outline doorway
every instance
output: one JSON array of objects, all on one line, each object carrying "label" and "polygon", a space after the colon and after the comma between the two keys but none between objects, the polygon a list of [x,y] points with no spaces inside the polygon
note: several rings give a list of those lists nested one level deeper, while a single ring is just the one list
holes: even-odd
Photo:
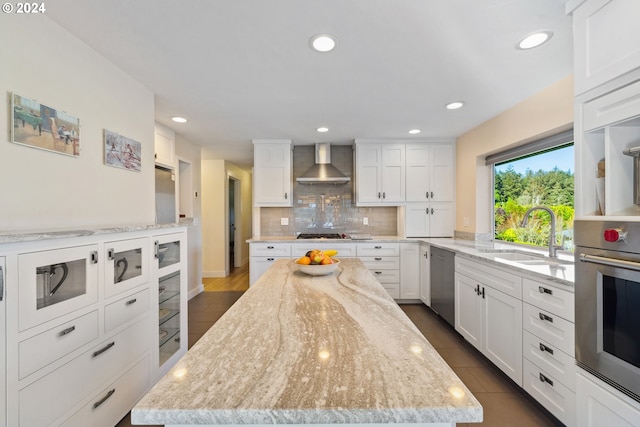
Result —
[{"label": "doorway", "polygon": [[229,274],[233,273],[234,269],[239,266],[240,258],[239,254],[240,246],[239,241],[240,243],[239,221],[241,220],[240,211],[240,181],[228,175],[228,186],[227,215],[228,243],[227,248],[228,258],[228,272]]}]

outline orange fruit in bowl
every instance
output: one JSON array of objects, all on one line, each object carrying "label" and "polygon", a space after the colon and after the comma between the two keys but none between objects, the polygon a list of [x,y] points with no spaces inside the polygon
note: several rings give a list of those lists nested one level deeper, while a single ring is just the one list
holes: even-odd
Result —
[{"label": "orange fruit in bowl", "polygon": [[304,256],[295,261],[297,264],[306,265],[307,265],[311,264],[311,260],[309,257],[305,256]]},{"label": "orange fruit in bowl", "polygon": [[322,265],[326,265],[333,264],[333,259],[330,257],[325,255],[321,261],[320,264]]}]

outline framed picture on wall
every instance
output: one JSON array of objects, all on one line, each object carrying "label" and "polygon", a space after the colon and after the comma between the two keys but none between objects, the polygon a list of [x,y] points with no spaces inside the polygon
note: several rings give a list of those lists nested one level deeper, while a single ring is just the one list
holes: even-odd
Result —
[{"label": "framed picture on wall", "polygon": [[11,131],[11,142],[32,147],[77,157],[80,153],[80,126],[79,119],[65,112],[40,103],[36,100],[13,93],[11,97],[12,116]]},{"label": "framed picture on wall", "polygon": [[113,132],[105,129],[104,132],[104,156],[106,165],[133,171],[141,171],[141,143]]}]

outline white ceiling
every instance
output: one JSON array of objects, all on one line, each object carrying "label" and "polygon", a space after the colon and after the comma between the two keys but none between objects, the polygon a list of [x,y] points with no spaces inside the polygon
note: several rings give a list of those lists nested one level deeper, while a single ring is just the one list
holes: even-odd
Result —
[{"label": "white ceiling", "polygon": [[[209,148],[207,156],[226,159],[244,167],[253,164],[251,138],[288,138],[299,144],[319,142],[347,143],[356,138],[397,138],[456,137],[572,73],[572,45],[571,18],[564,14],[564,0],[94,0],[90,1],[58,0],[47,5],[47,15],[155,93],[156,121],[170,127],[187,140]],[[521,37],[541,29],[554,31],[552,39],[542,47],[528,51],[514,49]],[[331,53],[318,53],[308,48],[311,35],[328,32],[337,38],[337,48]],[[465,108],[455,111],[445,110],[444,105],[453,100],[465,100]],[[178,125],[169,120],[174,114],[188,117],[188,124]],[[331,130],[323,135],[314,130],[321,125]],[[418,136],[407,135],[412,128],[423,129]]]}]

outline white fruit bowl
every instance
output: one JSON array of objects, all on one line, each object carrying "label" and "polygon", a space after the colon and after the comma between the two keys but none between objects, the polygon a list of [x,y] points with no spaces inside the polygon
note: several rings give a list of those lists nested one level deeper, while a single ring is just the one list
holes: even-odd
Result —
[{"label": "white fruit bowl", "polygon": [[328,275],[334,272],[338,267],[340,263],[339,259],[333,258],[334,264],[320,265],[307,265],[297,264],[299,270],[303,273],[314,276],[319,276]]}]

